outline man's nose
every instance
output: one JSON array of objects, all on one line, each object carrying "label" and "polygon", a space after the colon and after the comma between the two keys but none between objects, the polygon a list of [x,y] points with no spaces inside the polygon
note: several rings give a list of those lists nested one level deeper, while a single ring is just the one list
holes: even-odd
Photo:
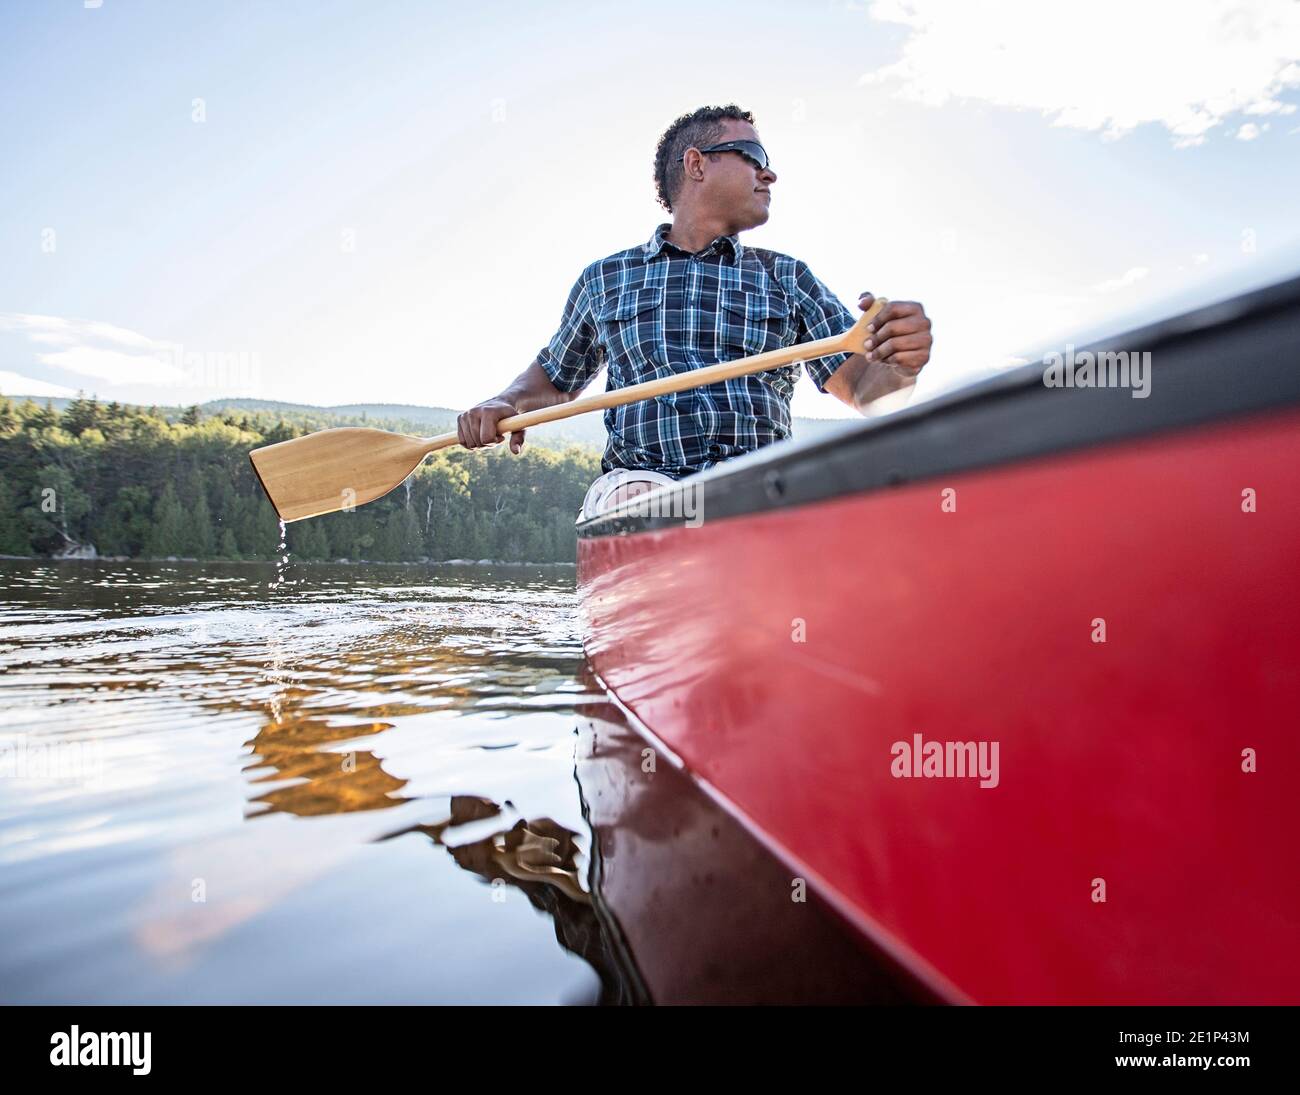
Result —
[{"label": "man's nose", "polygon": [[769,186],[776,181],[777,177],[776,173],[769,166],[760,170],[759,175],[760,180]]}]

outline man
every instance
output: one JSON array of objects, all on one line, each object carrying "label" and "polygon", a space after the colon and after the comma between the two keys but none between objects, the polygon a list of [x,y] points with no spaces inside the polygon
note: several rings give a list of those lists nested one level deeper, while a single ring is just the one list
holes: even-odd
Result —
[{"label": "man", "polygon": [[[853,325],[852,315],[801,262],[784,254],[741,245],[738,234],[767,222],[775,179],[749,112],[732,105],[702,108],[677,119],[659,139],[654,171],[659,201],[674,217],[646,242],[597,261],[584,270],[569,295],[558,331],[532,364],[503,392],[458,416],[458,435],[468,449],[501,442],[496,423],[511,415],[573,400],[605,364],[612,389],[843,332]],[[638,494],[791,435],[790,400],[799,369],[795,365],[606,410],[607,440],[600,477],[589,491],[583,512],[588,517]],[[920,303],[891,300],[874,322],[862,353],[832,355],[804,363],[816,386],[860,411],[878,396],[911,384],[931,355],[930,323]],[[524,445],[524,430],[511,435],[511,450],[517,454]],[[874,296],[863,292],[858,307],[869,309]]]}]

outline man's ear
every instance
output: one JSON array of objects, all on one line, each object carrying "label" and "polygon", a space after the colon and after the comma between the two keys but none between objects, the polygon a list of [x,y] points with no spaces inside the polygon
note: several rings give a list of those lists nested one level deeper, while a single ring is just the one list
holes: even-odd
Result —
[{"label": "man's ear", "polygon": [[687,150],[684,156],[683,167],[684,177],[699,180],[702,176],[703,154],[693,147]]}]

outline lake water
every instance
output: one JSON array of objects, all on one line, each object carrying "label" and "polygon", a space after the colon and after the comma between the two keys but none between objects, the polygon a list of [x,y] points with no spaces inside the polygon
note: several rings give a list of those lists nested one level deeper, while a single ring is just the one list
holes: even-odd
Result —
[{"label": "lake water", "polygon": [[586,668],[572,567],[288,566],[281,582],[270,565],[0,561],[0,1002],[358,1002],[563,1003],[905,1001],[908,993],[818,901],[791,903],[789,874],[677,771],[645,771],[644,746]]}]

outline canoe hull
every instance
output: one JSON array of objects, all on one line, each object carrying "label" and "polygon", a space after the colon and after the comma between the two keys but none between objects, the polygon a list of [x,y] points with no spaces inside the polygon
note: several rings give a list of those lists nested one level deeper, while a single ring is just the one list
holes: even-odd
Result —
[{"label": "canoe hull", "polygon": [[[1300,543],[1300,412],[1290,409],[1187,430],[712,522],[579,539],[579,571],[592,665],[626,708],[689,770],[874,943],[943,999],[989,1003],[1256,1003],[1300,1001],[1300,878],[1294,870],[1297,679],[1297,547]],[[997,743],[998,779],[900,774],[900,744],[911,745],[922,743]]]},{"label": "canoe hull", "polygon": [[754,841],[740,822],[700,792],[687,775],[668,763],[655,763],[646,742],[614,703],[606,701],[581,705],[575,771],[592,837],[592,895],[609,928],[605,950],[627,955],[624,968],[634,968],[645,1000],[668,1005],[842,1004],[869,1005],[927,1002],[927,997],[845,930],[841,920],[810,891],[797,892],[789,870]]}]

